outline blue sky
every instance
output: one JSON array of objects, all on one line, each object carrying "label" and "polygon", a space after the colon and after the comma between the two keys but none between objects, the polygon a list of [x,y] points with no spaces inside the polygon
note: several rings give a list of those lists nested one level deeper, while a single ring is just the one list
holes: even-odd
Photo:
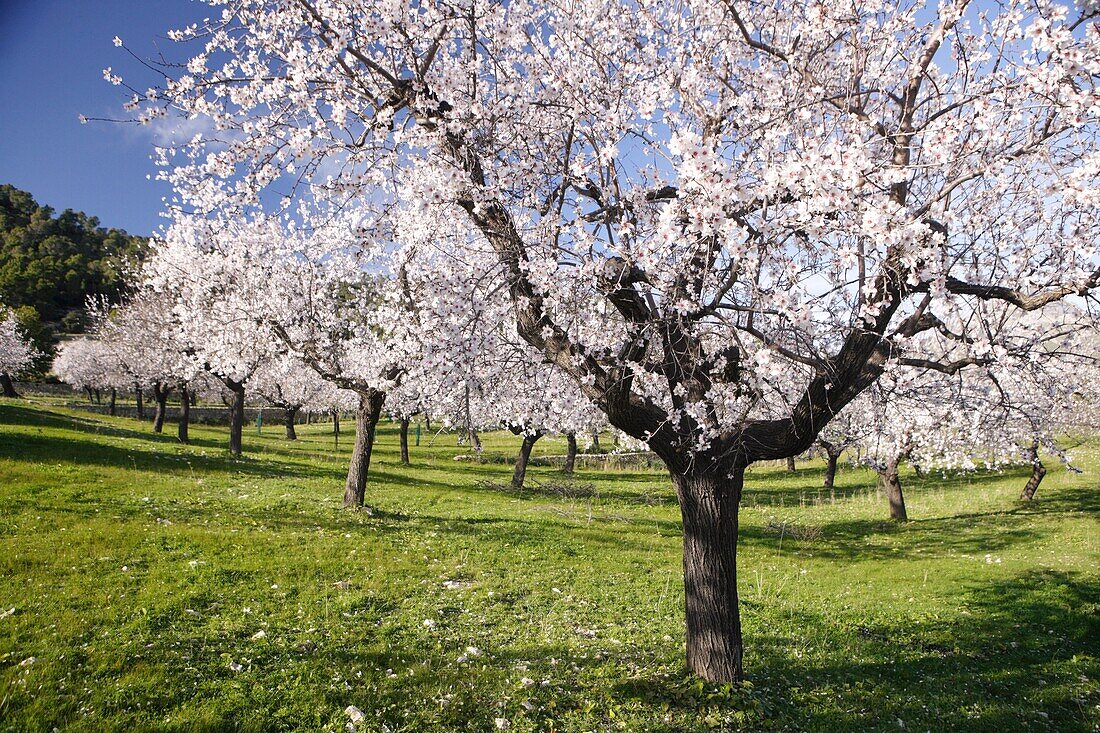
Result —
[{"label": "blue sky", "polygon": [[152,148],[152,131],[136,126],[93,122],[82,126],[77,116],[120,117],[127,92],[104,81],[101,71],[108,66],[139,82],[139,89],[153,84],[150,73],[141,74],[138,63],[111,42],[116,34],[142,56],[152,56],[160,47],[169,58],[180,54],[165,37],[165,32],[212,15],[210,6],[190,0],[0,0],[0,183],[10,183],[31,193],[38,202],[58,209],[73,208],[99,217],[102,225],[123,228],[134,234],[148,235],[162,222],[159,213],[168,187],[145,178],[156,171],[149,158]]}]

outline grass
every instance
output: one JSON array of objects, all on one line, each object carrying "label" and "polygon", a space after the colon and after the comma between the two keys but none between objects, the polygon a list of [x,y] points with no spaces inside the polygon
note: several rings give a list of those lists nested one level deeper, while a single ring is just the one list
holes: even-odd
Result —
[{"label": "grass", "polygon": [[[544,488],[520,494],[492,490],[482,479],[508,481],[511,466],[453,461],[464,449],[448,434],[413,448],[413,467],[398,464],[396,426],[381,430],[367,494],[375,515],[339,510],[349,435],[335,448],[327,425],[302,426],[298,443],[284,441],[277,426],[246,434],[246,457],[228,458],[223,428],[193,427],[190,447],[128,419],[92,416],[53,402],[0,400],[0,730],[343,731],[349,704],[363,711],[358,731],[492,731],[499,717],[514,731],[1095,731],[1100,729],[1100,493],[1095,486],[1100,454],[1087,449],[1083,476],[1052,468],[1032,505],[1016,503],[1024,471],[905,478],[911,523],[892,525],[871,473],[845,467],[834,492],[819,490],[823,469],[815,462],[790,475],[778,465],[751,468],[741,520],[740,573],[749,684],[735,688],[695,683],[683,668],[679,517],[666,475],[648,470],[582,471],[576,480],[586,491],[554,492],[555,470],[533,466],[528,475]],[[509,433],[484,436],[488,452],[509,453],[519,444]],[[563,452],[564,442],[545,438],[535,453]]]}]

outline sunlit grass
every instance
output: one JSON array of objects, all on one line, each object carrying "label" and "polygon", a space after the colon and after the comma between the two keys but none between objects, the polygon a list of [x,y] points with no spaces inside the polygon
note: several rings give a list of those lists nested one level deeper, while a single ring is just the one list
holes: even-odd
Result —
[{"label": "sunlit grass", "polygon": [[[820,489],[821,465],[753,467],[741,516],[740,580],[751,686],[735,690],[693,683],[683,668],[679,514],[666,475],[655,469],[580,471],[569,492],[554,469],[532,466],[528,477],[543,488],[520,494],[489,489],[481,480],[507,481],[509,465],[456,461],[456,436],[423,434],[410,468],[398,462],[396,426],[381,430],[367,493],[374,515],[340,511],[350,423],[336,446],[327,423],[301,427],[297,444],[285,441],[277,424],[245,434],[246,457],[229,459],[223,429],[195,426],[189,447],[130,419],[99,417],[52,403],[0,400],[0,696],[0,730],[344,730],[349,704],[363,712],[362,731],[491,730],[500,718],[512,730],[776,730],[1089,731],[1100,725],[1100,613],[1098,455],[1086,455],[1082,476],[1052,468],[1032,506],[1016,503],[1024,471],[905,479],[911,523],[892,525],[871,473],[845,467],[834,491]],[[503,433],[482,436],[488,453],[511,454],[519,439]],[[545,438],[535,454],[564,453],[564,441]]]}]

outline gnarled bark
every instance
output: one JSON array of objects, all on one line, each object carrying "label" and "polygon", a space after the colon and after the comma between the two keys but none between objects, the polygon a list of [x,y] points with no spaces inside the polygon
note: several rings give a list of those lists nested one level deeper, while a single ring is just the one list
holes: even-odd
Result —
[{"label": "gnarled bark", "polygon": [[230,405],[230,426],[229,447],[231,455],[235,457],[240,457],[242,453],[242,439],[244,419],[245,388],[243,383],[229,378],[222,378],[223,382],[231,394]]},{"label": "gnarled bark", "polygon": [[574,473],[576,459],[578,451],[578,447],[575,434],[571,432],[566,434],[567,442],[567,452],[565,461],[562,469],[563,473],[570,475]]},{"label": "gnarled bark", "polygon": [[1034,497],[1040,484],[1047,472],[1047,470],[1041,461],[1038,454],[1038,444],[1031,447],[1028,451],[1028,457],[1032,466],[1032,473],[1020,495],[1020,501],[1031,501]]},{"label": "gnarled bark", "polygon": [[679,499],[683,521],[683,568],[684,572],[687,663],[693,673],[707,680],[721,682],[737,681],[742,678],[743,648],[736,577],[736,550],[738,535],[738,511],[744,472],[742,467],[719,464],[708,470],[670,471]]},{"label": "gnarled bark", "polygon": [[532,449],[536,442],[545,434],[539,430],[532,433],[522,433],[523,438],[519,452],[516,459],[511,485],[513,489],[520,490],[524,485],[526,472]]},{"label": "gnarled bark", "polygon": [[403,465],[410,465],[409,450],[409,431],[410,419],[407,417],[402,417],[400,423],[400,460]]},{"label": "gnarled bark", "polygon": [[300,408],[299,406],[289,406],[284,408],[284,418],[286,435],[286,439],[293,441],[297,439],[295,424],[297,414]]},{"label": "gnarled bark", "polygon": [[904,522],[908,519],[899,471],[899,458],[892,458],[880,473],[890,507],[890,516],[894,521]]},{"label": "gnarled bark", "polygon": [[178,425],[178,438],[180,442],[185,444],[189,442],[189,421],[191,401],[191,394],[188,387],[184,386],[180,388],[180,415]]},{"label": "gnarled bark", "polygon": [[386,396],[385,392],[372,389],[367,389],[360,393],[358,406],[356,412],[356,426],[355,439],[345,489],[343,505],[345,509],[354,509],[364,506],[366,489],[373,446],[377,425],[383,404]]},{"label": "gnarled bark", "polygon": [[819,440],[819,443],[825,452],[827,461],[826,470],[823,486],[826,488],[830,488],[834,487],[839,458],[842,452],[840,447],[828,441],[823,440]]},{"label": "gnarled bark", "polygon": [[154,399],[156,404],[153,425],[153,431],[160,434],[163,430],[163,425],[166,417],[167,401],[170,389],[167,384],[158,381],[153,383]]}]

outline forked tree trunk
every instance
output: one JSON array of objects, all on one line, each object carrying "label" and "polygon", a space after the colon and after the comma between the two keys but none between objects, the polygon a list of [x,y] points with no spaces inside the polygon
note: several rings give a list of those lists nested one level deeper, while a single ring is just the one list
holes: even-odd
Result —
[{"label": "forked tree trunk", "polygon": [[230,426],[229,447],[232,457],[240,457],[242,453],[242,439],[245,410],[245,388],[243,383],[229,378],[223,378],[222,381],[231,393],[231,397],[229,406],[230,412]]},{"label": "forked tree trunk", "polygon": [[795,472],[796,470],[795,458],[792,456],[788,456],[786,460],[787,466],[787,472]]},{"label": "forked tree trunk", "polygon": [[178,425],[178,438],[180,442],[185,444],[189,442],[189,420],[191,400],[191,394],[188,388],[185,386],[180,388],[180,413]]},{"label": "forked tree trunk", "polygon": [[297,406],[290,407],[284,408],[285,427],[286,433],[286,439],[292,441],[297,440],[297,435],[296,433],[295,422],[299,407]]},{"label": "forked tree trunk", "polygon": [[576,438],[574,433],[571,432],[566,434],[567,442],[567,452],[565,462],[563,465],[563,473],[570,475],[574,474],[577,453],[578,449]]},{"label": "forked tree trunk", "polygon": [[1039,458],[1037,445],[1033,445],[1028,451],[1028,456],[1032,466],[1032,473],[1020,495],[1020,501],[1031,501],[1034,497],[1040,484],[1047,472],[1047,470]]},{"label": "forked tree trunk", "polygon": [[0,372],[0,388],[2,388],[3,397],[16,398],[20,397],[19,393],[15,389],[13,381],[8,373],[4,372]]},{"label": "forked tree trunk", "polygon": [[714,682],[736,682],[742,678],[743,649],[736,578],[736,551],[738,536],[738,511],[744,476],[743,467],[725,465],[715,467],[712,471],[670,472],[678,495],[683,520],[684,574],[687,665],[693,673],[706,680]]},{"label": "forked tree trunk", "polygon": [[374,390],[368,390],[360,394],[356,415],[356,426],[355,439],[346,484],[343,505],[345,509],[355,509],[364,506],[366,489],[373,445],[377,424],[385,398],[385,392]]},{"label": "forked tree trunk", "polygon": [[137,420],[145,420],[145,415],[143,397],[142,389],[138,386],[135,386],[136,408]]},{"label": "forked tree trunk", "polygon": [[526,472],[532,449],[535,444],[542,436],[543,432],[537,432],[533,434],[523,434],[523,438],[519,452],[516,459],[514,471],[511,483],[512,488],[518,490],[523,489]]},{"label": "forked tree trunk", "polygon": [[94,388],[93,393],[94,391],[95,400],[96,404],[102,404],[102,400],[101,391],[99,388]]},{"label": "forked tree trunk", "polygon": [[160,434],[163,430],[163,426],[166,415],[167,401],[169,394],[169,389],[166,384],[159,382],[155,382],[153,386],[154,396],[156,404],[153,425],[153,431]]},{"label": "forked tree trunk", "polygon": [[410,420],[408,417],[402,417],[400,424],[400,457],[402,465],[410,465],[409,450],[409,443],[408,439]]},{"label": "forked tree trunk", "polygon": [[94,394],[92,388],[89,386],[84,387],[84,391],[87,396],[89,403],[94,403]]},{"label": "forked tree trunk", "polygon": [[111,416],[116,416],[117,412],[116,399],[117,401],[117,392],[116,388],[112,387],[110,391],[110,394],[108,406],[108,414]]},{"label": "forked tree trunk", "polygon": [[891,519],[901,522],[908,520],[898,466],[899,458],[893,458],[887,464],[881,475],[885,491],[889,502]]}]

